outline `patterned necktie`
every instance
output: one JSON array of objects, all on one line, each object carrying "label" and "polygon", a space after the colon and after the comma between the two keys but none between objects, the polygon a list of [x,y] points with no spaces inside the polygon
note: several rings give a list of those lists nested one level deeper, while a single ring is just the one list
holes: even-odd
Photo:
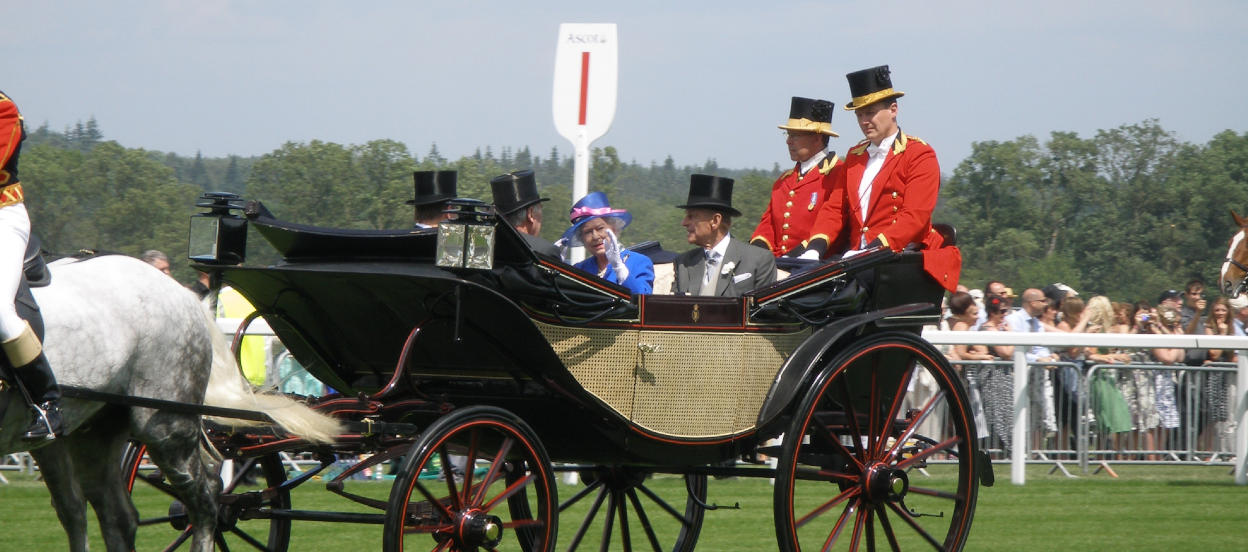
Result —
[{"label": "patterned necktie", "polygon": [[717,282],[716,275],[719,264],[720,254],[713,250],[705,250],[705,270],[701,289],[698,295],[711,296],[715,295],[715,290]]}]

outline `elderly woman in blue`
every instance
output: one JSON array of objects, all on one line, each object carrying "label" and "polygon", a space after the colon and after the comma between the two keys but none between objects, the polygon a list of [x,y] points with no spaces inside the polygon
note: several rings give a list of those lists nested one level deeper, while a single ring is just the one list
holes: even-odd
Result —
[{"label": "elderly woman in blue", "polygon": [[612,208],[603,192],[592,192],[577,202],[570,211],[571,226],[562,236],[570,246],[585,245],[589,257],[575,266],[580,269],[596,274],[600,277],[627,287],[635,294],[651,294],[655,277],[653,262],[644,255],[624,249],[619,242],[617,234],[631,222],[631,214],[626,210]]}]

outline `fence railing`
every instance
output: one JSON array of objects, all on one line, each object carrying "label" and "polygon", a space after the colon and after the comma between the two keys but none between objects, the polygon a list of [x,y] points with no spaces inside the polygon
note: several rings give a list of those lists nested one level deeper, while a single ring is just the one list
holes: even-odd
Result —
[{"label": "fence railing", "polygon": [[[1241,486],[1248,484],[1245,458],[1248,454],[1248,337],[1190,335],[1045,333],[944,331],[928,330],[922,335],[935,345],[1016,345],[1012,362],[981,363],[988,366],[1010,365],[1012,415],[1008,439],[998,431],[997,439],[1015,446],[1008,447],[1012,483],[1025,484],[1025,466],[1029,459],[1053,462],[1046,453],[1071,455],[1085,471],[1092,459],[1131,458],[1135,461],[1195,462],[1201,453],[1234,457],[1234,481]],[[1102,432],[1096,421],[1094,408],[1107,406],[1090,400],[1094,387],[1109,382],[1093,379],[1111,370],[1128,370],[1133,381],[1141,375],[1140,384],[1146,384],[1151,374],[1153,401],[1158,400],[1157,385],[1173,386],[1174,415],[1179,420],[1142,421],[1146,430],[1163,429],[1151,433],[1151,443],[1139,432],[1140,420],[1133,420],[1130,438],[1141,438],[1145,444],[1131,443],[1132,451],[1104,448],[1103,443],[1113,441],[1115,431]],[[1141,350],[1158,348],[1209,349],[1236,350],[1237,364],[1194,367],[1179,365],[1134,364],[1079,366],[1069,363],[1027,363],[1025,347],[1042,346],[1053,348],[1094,347]],[[1035,375],[1068,368],[1076,370],[1073,381],[1077,383],[1073,410],[1068,403],[1054,402],[1055,419],[1059,408],[1064,406],[1067,426],[1059,429],[1074,430],[1075,445],[1071,448],[1046,450],[1042,441],[1039,448],[1033,446],[1049,436],[1032,425],[1043,412],[1033,417],[1033,408],[1044,408],[1045,402],[1032,399],[1043,394],[1043,385],[1053,385],[1053,378]],[[1200,419],[1212,409],[1204,387],[1214,375],[1220,375],[1222,389],[1232,389],[1225,396],[1226,415],[1220,428],[1224,432],[1233,431],[1229,450],[1201,450],[1201,438],[1213,439]],[[1159,440],[1177,438],[1182,450],[1156,446]],[[1000,388],[1000,382],[993,382],[993,389]],[[1136,398],[1150,396],[1145,391]],[[965,367],[976,363],[960,362]],[[1209,386],[1216,394],[1217,386]]]}]

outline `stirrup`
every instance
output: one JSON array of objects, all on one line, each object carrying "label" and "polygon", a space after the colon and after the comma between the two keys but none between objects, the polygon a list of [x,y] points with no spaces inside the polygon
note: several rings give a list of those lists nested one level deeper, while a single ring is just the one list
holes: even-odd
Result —
[{"label": "stirrup", "polygon": [[26,430],[21,437],[23,441],[37,441],[41,440],[50,441],[56,439],[60,431],[59,418],[55,424],[49,417],[49,411],[58,407],[54,404],[48,403],[44,403],[44,405],[32,404],[31,407],[36,414],[36,419]]}]

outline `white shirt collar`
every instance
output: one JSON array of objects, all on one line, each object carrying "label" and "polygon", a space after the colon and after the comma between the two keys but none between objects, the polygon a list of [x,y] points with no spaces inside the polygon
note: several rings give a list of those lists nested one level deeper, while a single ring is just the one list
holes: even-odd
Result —
[{"label": "white shirt collar", "polygon": [[826,158],[829,152],[825,148],[808,159],[800,163],[799,173],[799,177],[804,175],[824,159]]},{"label": "white shirt collar", "polygon": [[728,244],[731,238],[730,234],[726,234],[723,239],[722,239],[714,246],[709,250],[718,254],[717,257],[721,262],[725,255]]},{"label": "white shirt collar", "polygon": [[[896,131],[898,132],[883,139],[878,147],[880,151],[884,152],[885,156],[891,150],[900,130]],[[873,145],[868,145],[868,154],[876,147]]]}]

